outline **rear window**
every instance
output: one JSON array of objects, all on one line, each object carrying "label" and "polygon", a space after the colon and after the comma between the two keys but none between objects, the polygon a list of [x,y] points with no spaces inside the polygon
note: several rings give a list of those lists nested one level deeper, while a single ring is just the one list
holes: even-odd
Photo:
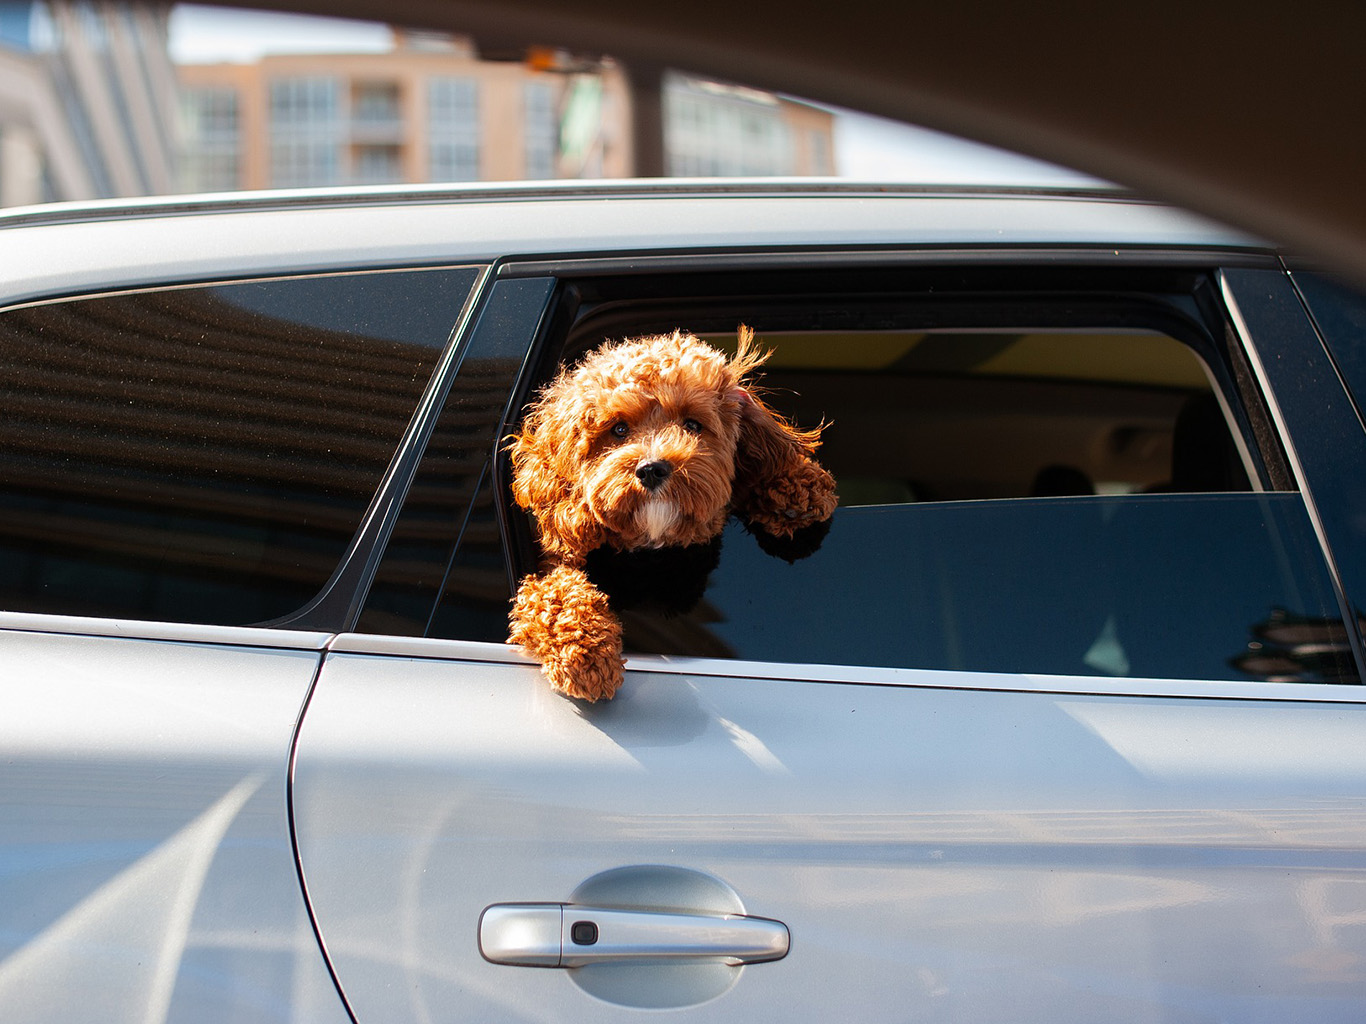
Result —
[{"label": "rear window", "polygon": [[0,609],[225,624],[269,622],[302,606],[326,583],[357,529],[477,277],[474,269],[458,269],[299,278],[142,292],[32,305],[0,313],[0,390],[6,413],[0,432]]}]

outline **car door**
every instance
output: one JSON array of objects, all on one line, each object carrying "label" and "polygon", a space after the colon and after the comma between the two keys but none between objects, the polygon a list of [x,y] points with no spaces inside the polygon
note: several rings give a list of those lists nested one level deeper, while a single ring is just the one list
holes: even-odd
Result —
[{"label": "car door", "polygon": [[[1353,537],[1355,486],[1332,471],[1362,457],[1361,429],[1284,274],[1269,265],[1228,271],[1150,252],[1108,259],[1075,253],[958,262],[735,259],[726,274],[664,267],[504,268],[468,338],[450,396],[356,631],[332,641],[300,730],[293,769],[294,821],[307,896],[343,996],[357,1021],[630,1019],[665,1008],[687,1019],[1355,1020],[1366,961],[1366,756],[1353,567],[1338,548]],[[742,314],[776,350],[766,379],[800,420],[831,419],[821,456],[841,484],[841,507],[819,552],[789,565],[732,526],[701,606],[685,617],[627,621],[627,682],[614,701],[588,705],[554,695],[526,655],[501,643],[514,580],[535,565],[526,523],[508,499],[499,445],[537,381],[602,338],[686,326],[722,345]],[[1086,480],[1085,491],[1047,486],[1059,464]]]},{"label": "car door", "polygon": [[0,310],[0,449],[0,881],[0,1016],[7,1020],[196,1021],[346,1019],[301,893],[287,810],[288,755],[297,720],[333,631],[327,609],[346,605],[347,566],[367,557],[365,522],[384,513],[382,485],[479,271],[464,267],[390,273],[307,276],[65,296]]}]

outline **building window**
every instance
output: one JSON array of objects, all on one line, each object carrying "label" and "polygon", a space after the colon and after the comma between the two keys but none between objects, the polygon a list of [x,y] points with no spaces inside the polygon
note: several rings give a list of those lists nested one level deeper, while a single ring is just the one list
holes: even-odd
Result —
[{"label": "building window", "polygon": [[341,112],[341,91],[339,79],[330,77],[280,78],[270,83],[271,184],[275,187],[300,187],[341,184],[341,147],[343,139]]},{"label": "building window", "polygon": [[182,186],[186,191],[224,191],[241,187],[240,101],[236,90],[228,87],[185,88],[181,94],[182,130],[184,149],[181,166]]},{"label": "building window", "polygon": [[547,179],[557,177],[557,156],[559,145],[559,129],[554,90],[548,82],[533,81],[525,84],[523,90],[525,159],[524,175],[528,179]]},{"label": "building window", "polygon": [[479,179],[479,140],[480,132],[477,83],[472,79],[449,77],[437,77],[429,80],[427,89],[428,111],[429,181],[471,181]]},{"label": "building window", "polygon": [[768,93],[672,76],[665,84],[665,129],[670,173],[675,176],[780,176],[793,174],[795,160],[792,134],[777,100]]},{"label": "building window", "polygon": [[353,113],[356,121],[368,124],[391,124],[400,120],[400,90],[397,83],[389,82],[365,82],[355,88]]},{"label": "building window", "polygon": [[807,134],[808,148],[810,164],[810,173],[814,176],[828,176],[834,173],[831,156],[831,146],[830,137],[825,133],[815,130],[809,130]]},{"label": "building window", "polygon": [[356,147],[355,154],[355,179],[358,184],[367,185],[377,185],[398,183],[403,181],[400,148],[395,145],[370,144]]}]

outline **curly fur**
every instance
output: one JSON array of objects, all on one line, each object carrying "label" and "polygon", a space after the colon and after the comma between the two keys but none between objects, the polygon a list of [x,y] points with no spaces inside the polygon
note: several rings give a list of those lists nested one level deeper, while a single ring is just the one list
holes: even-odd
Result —
[{"label": "curly fur", "polygon": [[[513,498],[534,517],[542,556],[540,570],[522,581],[511,612],[510,640],[536,657],[555,690],[590,701],[612,697],[622,680],[621,627],[608,599],[585,571],[591,554],[706,545],[718,536],[732,513],[753,531],[784,541],[827,522],[835,507],[834,479],[813,459],[822,428],[801,431],[762,402],[748,378],[769,356],[753,346],[753,332],[742,326],[736,354],[730,358],[685,331],[607,344],[557,375],[530,406],[508,448],[513,466]],[[664,478],[647,486],[651,466]]]}]

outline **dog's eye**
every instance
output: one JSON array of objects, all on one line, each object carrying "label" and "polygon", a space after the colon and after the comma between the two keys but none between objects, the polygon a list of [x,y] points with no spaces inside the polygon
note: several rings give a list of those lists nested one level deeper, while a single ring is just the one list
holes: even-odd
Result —
[{"label": "dog's eye", "polygon": [[629,432],[629,425],[623,421],[619,421],[610,428],[611,435],[617,438],[623,438],[627,436]]},{"label": "dog's eye", "polygon": [[702,424],[698,421],[691,418],[683,419],[682,426],[685,431],[691,434],[697,435],[702,433],[703,429]]}]

